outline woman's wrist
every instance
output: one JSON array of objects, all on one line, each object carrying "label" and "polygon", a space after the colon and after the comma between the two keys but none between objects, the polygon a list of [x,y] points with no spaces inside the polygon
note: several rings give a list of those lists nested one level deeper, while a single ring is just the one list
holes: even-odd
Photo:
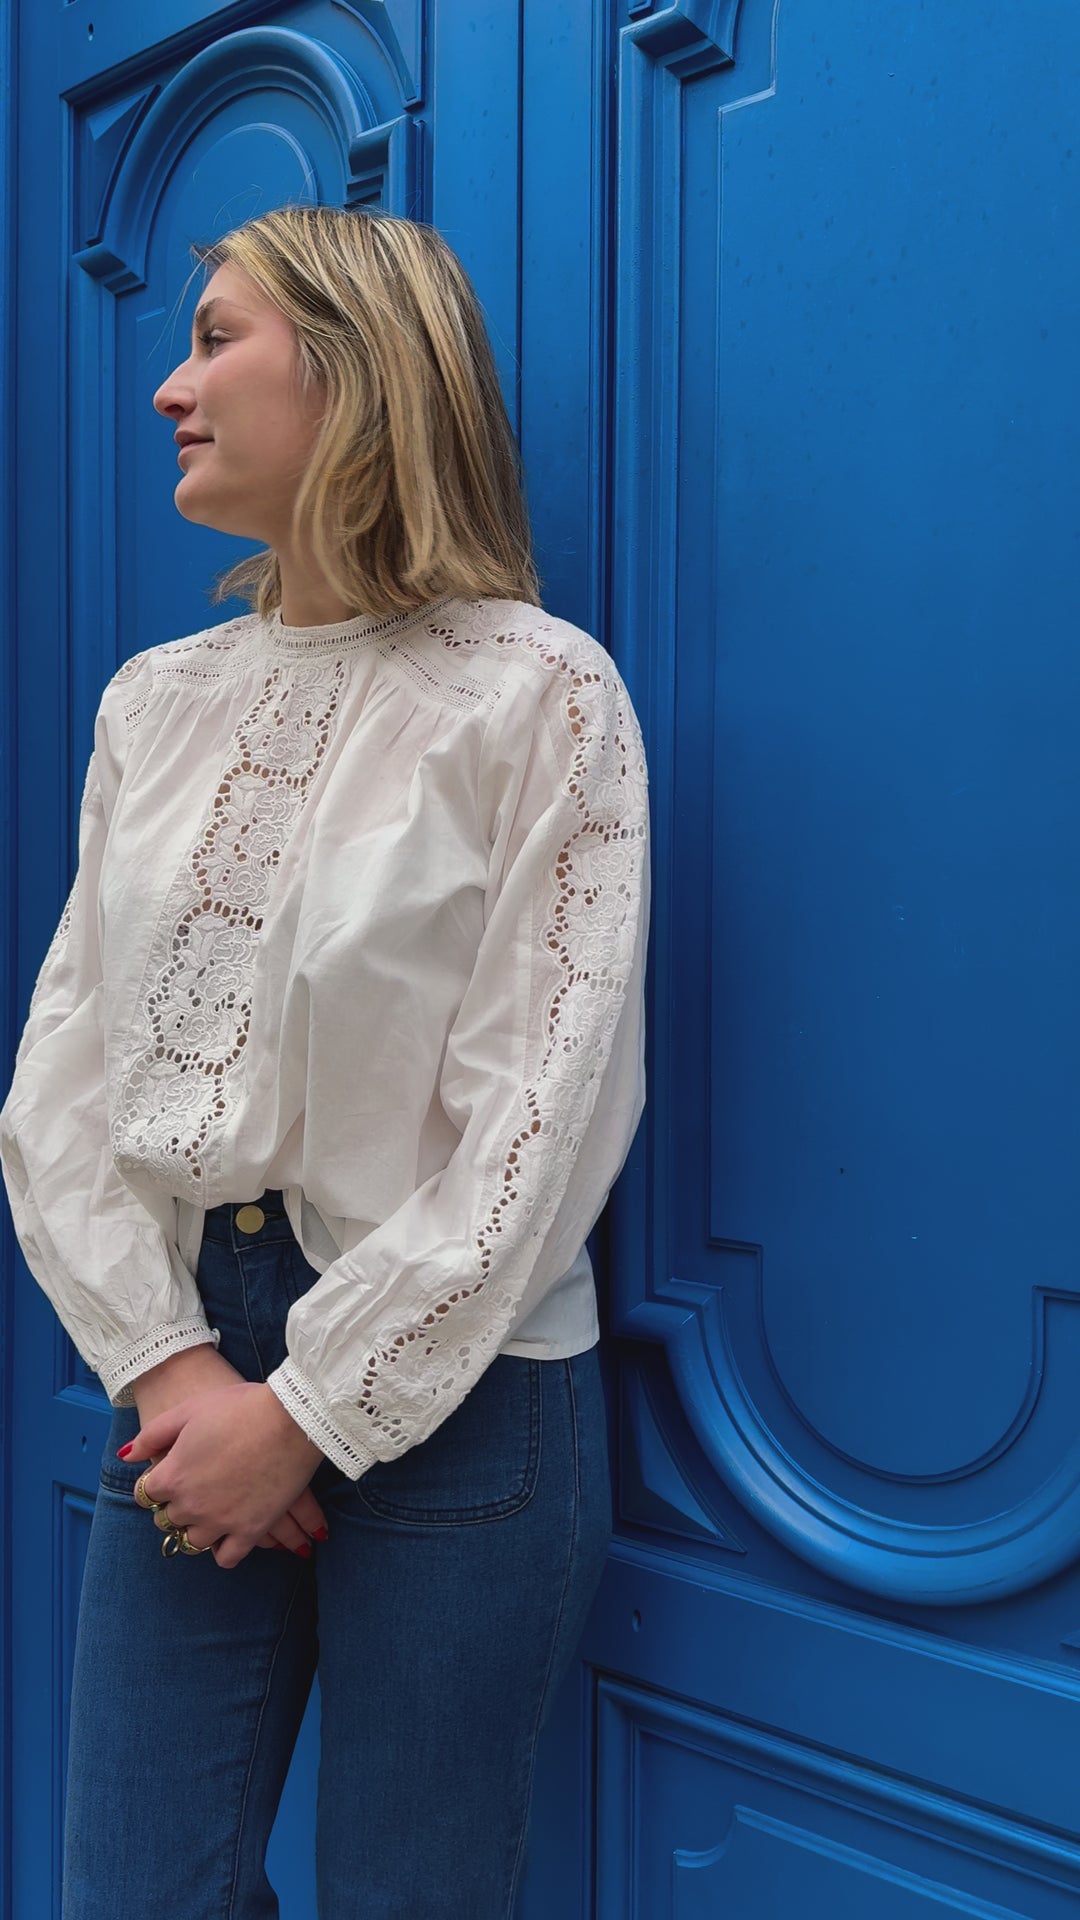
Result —
[{"label": "woman's wrist", "polygon": [[208,1342],[181,1350],[146,1370],[132,1382],[133,1395],[141,1416],[145,1418],[143,1403],[152,1404],[155,1411],[206,1387],[219,1385],[241,1377],[212,1342]]},{"label": "woman's wrist", "polygon": [[293,1452],[298,1459],[311,1459],[312,1471],[328,1457],[323,1452],[294,1418],[271,1388],[264,1383],[266,1395],[277,1415],[283,1441]]}]

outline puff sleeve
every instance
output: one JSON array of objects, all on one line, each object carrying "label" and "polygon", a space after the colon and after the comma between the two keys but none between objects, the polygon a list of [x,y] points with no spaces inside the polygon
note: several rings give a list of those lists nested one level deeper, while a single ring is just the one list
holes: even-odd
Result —
[{"label": "puff sleeve", "polygon": [[650,893],[647,771],[640,728],[625,686],[604,648],[574,628],[524,663],[490,727],[480,770],[492,825],[483,929],[474,968],[448,1035],[438,1093],[460,1136],[448,1161],[358,1244],[335,1260],[289,1311],[286,1357],[267,1382],[309,1437],[351,1478],[425,1440],[462,1401],[545,1286],[568,1270],[596,1221],[633,1142],[644,1104],[644,976]]},{"label": "puff sleeve", "polygon": [[99,906],[102,861],[121,781],[127,736],[126,709],[134,682],[148,672],[145,653],[131,659],[107,685],[98,709],[80,809],[78,863],[70,894],[36,980],[10,1083],[0,1115],[0,1161],[15,1232],[27,1265],[87,1365],[97,1373],[113,1406],[133,1405],[132,1383],[140,1373],[182,1348],[220,1341],[208,1324],[196,1285],[178,1252],[175,1198],[138,1199],[115,1168],[110,1143]]}]

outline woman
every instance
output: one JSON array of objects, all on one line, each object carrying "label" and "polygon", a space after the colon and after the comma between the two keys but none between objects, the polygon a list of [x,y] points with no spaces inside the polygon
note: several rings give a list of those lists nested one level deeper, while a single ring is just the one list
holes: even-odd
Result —
[{"label": "woman", "polygon": [[185,519],[266,543],[216,587],[248,599],[249,613],[133,656],[104,689],[81,809],[78,875],[36,985],[0,1124],[0,1159],[26,1263],[116,1409],[101,1470],[80,1606],[70,1728],[63,1920],[249,1919],[278,1913],[264,1852],[316,1668],[322,1705],[316,1865],[320,1920],[510,1916],[520,1884],[536,1736],[576,1646],[610,1539],[610,1508],[595,1291],[585,1243],[627,1154],[644,1105],[643,983],[649,904],[647,780],[640,730],[624,684],[597,640],[541,609],[515,447],[475,292],[434,230],[384,214],[286,206],[195,252],[209,269],[188,355],[153,396],[180,445],[175,504]]}]

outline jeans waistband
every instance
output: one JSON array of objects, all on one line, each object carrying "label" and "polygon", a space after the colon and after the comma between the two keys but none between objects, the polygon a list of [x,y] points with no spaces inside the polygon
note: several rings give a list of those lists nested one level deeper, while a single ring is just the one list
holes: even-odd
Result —
[{"label": "jeans waistband", "polygon": [[[261,1194],[246,1200],[222,1203],[206,1210],[203,1231],[204,1237],[224,1241],[231,1241],[240,1246],[247,1245],[262,1236],[279,1238],[292,1233],[281,1189],[267,1189]],[[245,1208],[257,1207],[263,1216],[263,1223],[252,1231],[249,1220],[242,1219],[237,1226],[237,1216],[243,1214]]]}]

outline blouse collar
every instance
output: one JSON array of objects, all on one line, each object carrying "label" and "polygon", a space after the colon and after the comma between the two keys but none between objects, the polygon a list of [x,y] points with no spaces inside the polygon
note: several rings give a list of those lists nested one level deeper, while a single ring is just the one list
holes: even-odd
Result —
[{"label": "blouse collar", "polygon": [[335,651],[398,636],[451,605],[454,596],[445,596],[419,608],[387,616],[374,616],[358,613],[341,622],[304,626],[291,626],[282,622],[280,605],[262,623],[269,646],[275,652],[291,654]]}]

